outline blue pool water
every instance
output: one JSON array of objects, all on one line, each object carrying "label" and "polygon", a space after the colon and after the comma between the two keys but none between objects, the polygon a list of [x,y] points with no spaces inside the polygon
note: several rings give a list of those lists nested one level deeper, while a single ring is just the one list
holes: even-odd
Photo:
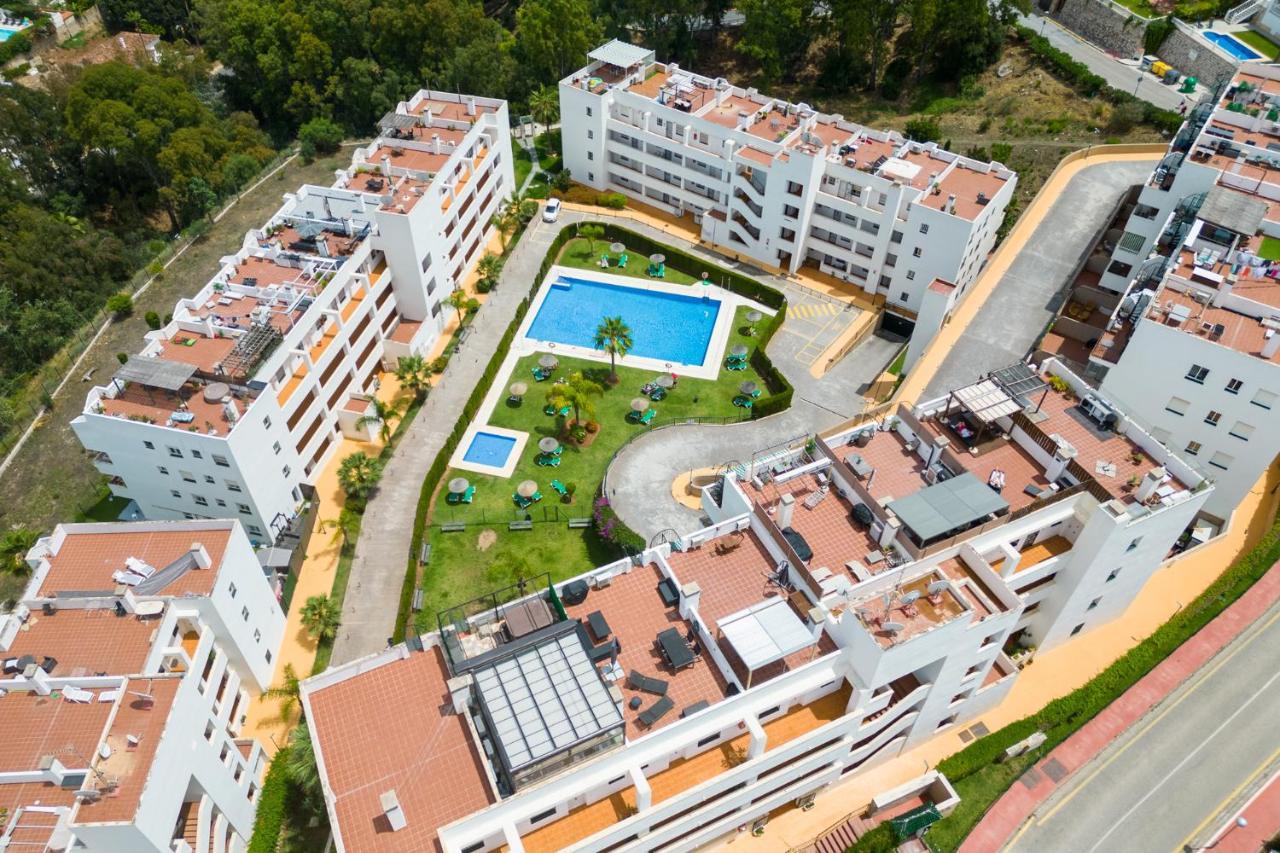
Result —
[{"label": "blue pool water", "polygon": [[1217,45],[1238,60],[1243,61],[1260,59],[1261,55],[1230,35],[1213,31],[1205,31],[1203,35],[1205,39]]},{"label": "blue pool water", "polygon": [[463,458],[468,462],[502,468],[506,463],[510,454],[516,443],[516,438],[479,431],[474,435]]},{"label": "blue pool water", "polygon": [[552,284],[528,332],[529,338],[594,349],[594,331],[605,316],[620,316],[630,329],[634,345],[629,354],[673,363],[699,365],[704,361],[721,305],[719,300],[699,295],[672,294],[563,276]]},{"label": "blue pool water", "polygon": [[7,41],[13,34],[19,32],[29,26],[29,22],[24,22],[23,26],[19,27],[0,25],[0,43]]}]

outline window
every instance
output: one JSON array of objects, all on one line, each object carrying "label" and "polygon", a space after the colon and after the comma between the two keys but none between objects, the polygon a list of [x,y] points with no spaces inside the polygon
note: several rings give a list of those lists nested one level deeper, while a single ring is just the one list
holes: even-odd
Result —
[{"label": "window", "polygon": [[1148,205],[1138,204],[1135,208],[1133,212],[1136,217],[1147,219],[1154,219],[1159,212],[1159,209]]},{"label": "window", "polygon": [[1228,382],[1224,389],[1229,393],[1234,394],[1238,394],[1243,384],[1241,380],[1232,377]]},{"label": "window", "polygon": [[169,470],[164,466],[157,466],[159,473],[163,475],[169,475]]},{"label": "window", "polygon": [[431,317],[437,317],[441,312],[441,305],[438,301],[432,305],[431,312]]},{"label": "window", "polygon": [[242,615],[243,621],[247,622],[249,618],[250,612],[247,606],[243,606],[242,609]]},{"label": "window", "polygon": [[1275,402],[1277,395],[1271,392],[1263,390],[1259,390],[1251,402],[1254,405],[1264,409],[1270,410]]},{"label": "window", "polygon": [[226,508],[227,504],[226,501],[220,498],[216,498],[215,503],[218,507],[222,508]]},{"label": "window", "polygon": [[1217,426],[1221,419],[1221,413],[1211,410],[1206,415],[1203,421],[1210,426]]},{"label": "window", "polygon": [[432,263],[432,259],[430,253],[427,253],[423,258],[421,262],[421,269],[424,273],[429,269]]},{"label": "window", "polygon": [[910,294],[906,291],[902,291],[898,299],[903,302],[908,302]]},{"label": "window", "polygon": [[594,158],[594,152],[588,150],[587,155],[587,159],[589,160],[593,160]]},{"label": "window", "polygon": [[1166,405],[1165,410],[1180,416],[1185,415],[1190,405],[1189,401],[1176,397],[1171,397],[1169,401]]},{"label": "window", "polygon": [[254,631],[254,638],[255,642],[261,642],[261,635],[260,630],[256,629]]},{"label": "window", "polygon": [[530,824],[541,822],[556,815],[556,809],[553,808],[537,814],[529,818]]},{"label": "window", "polygon": [[214,477],[208,474],[204,475],[204,480],[206,484],[216,484],[216,481]]},{"label": "window", "polygon": [[913,249],[913,257],[920,258],[922,255],[922,250],[919,246]]},{"label": "window", "polygon": [[269,665],[272,661],[272,654],[269,650],[265,652],[265,660]]},{"label": "window", "polygon": [[921,224],[919,231],[922,234],[927,234],[929,229],[928,224]]},{"label": "window", "polygon": [[234,582],[228,584],[228,591],[231,598],[235,598],[237,592],[237,588]]},{"label": "window", "polygon": [[594,137],[594,131],[589,129],[587,132],[587,138],[589,139],[593,139]]},{"label": "window", "polygon": [[235,481],[229,480],[225,481],[226,486],[229,491],[238,492],[242,492],[240,485]]},{"label": "window", "polygon": [[155,450],[155,445],[150,441],[143,441],[144,447],[149,450]]},{"label": "window", "polygon": [[589,117],[593,115],[593,112],[592,107],[588,106],[585,108],[586,114]]},{"label": "window", "polygon": [[252,511],[250,507],[242,503],[238,503],[237,506],[238,512],[245,515],[250,515]]},{"label": "window", "polygon": [[1220,452],[1213,454],[1209,461],[1209,464],[1222,470],[1228,470],[1234,459],[1231,455]]},{"label": "window", "polygon": [[230,467],[226,457],[215,454],[211,458],[216,466],[221,467]]},{"label": "window", "polygon": [[1142,540],[1142,537],[1137,537],[1128,544],[1126,551],[1132,551],[1136,549],[1140,544]]},{"label": "window", "polygon": [[1121,570],[1119,569],[1115,569],[1110,573],[1106,579],[1106,582],[1109,583],[1115,580],[1118,576]]},{"label": "window", "polygon": [[204,496],[198,495],[193,495],[193,499],[197,506],[208,506],[208,501]]},{"label": "window", "polygon": [[1205,379],[1209,373],[1208,369],[1199,365],[1193,364],[1188,370],[1185,378],[1196,383],[1203,384]]},{"label": "window", "polygon": [[202,459],[203,457],[201,451],[197,450],[192,450],[191,453],[193,458]]},{"label": "window", "polygon": [[1241,421],[1237,421],[1233,426],[1229,433],[1231,436],[1244,441],[1248,441],[1253,433],[1254,427]]},{"label": "window", "polygon": [[1128,277],[1132,270],[1132,265],[1118,260],[1113,260],[1107,269],[1107,273]]},{"label": "window", "polygon": [[1185,452],[1190,455],[1198,455],[1202,447],[1201,443],[1194,441],[1189,441],[1185,448]]},{"label": "window", "polygon": [[262,535],[261,529],[255,525],[247,525],[247,529],[250,534],[255,535]]},{"label": "window", "polygon": [[594,182],[594,173],[590,171],[588,173],[588,181],[590,182]]},{"label": "window", "polygon": [[426,294],[429,296],[433,293],[437,286],[437,280],[433,277],[428,283],[426,290]]},{"label": "window", "polygon": [[713,734],[698,741],[697,746],[700,747],[706,746],[717,741],[721,737],[717,734]]},{"label": "window", "polygon": [[263,417],[263,425],[265,429],[270,429],[272,424],[271,418],[268,416]]},{"label": "window", "polygon": [[181,499],[182,495],[181,491],[175,490],[171,490],[170,494],[174,498]]},{"label": "window", "polygon": [[286,465],[282,468],[282,473],[285,478],[288,478],[291,474],[291,467]]},{"label": "window", "polygon": [[170,456],[176,458],[183,458],[183,454],[181,450],[170,445],[167,449]]},{"label": "window", "polygon": [[273,443],[273,453],[278,455],[281,451],[281,444],[277,441]]},{"label": "window", "polygon": [[1082,631],[1084,627],[1084,622],[1075,626],[1070,633],[1071,637],[1077,635]]},{"label": "window", "polygon": [[784,205],[783,215],[792,219],[798,218],[799,210],[797,207],[790,205]]},{"label": "window", "polygon": [[901,243],[903,238],[903,232],[895,230],[891,234],[891,243]]},{"label": "window", "polygon": [[1099,604],[1101,600],[1101,596],[1091,601],[1086,610],[1091,610],[1095,609]]},{"label": "window", "polygon": [[195,476],[191,472],[185,471],[179,471],[180,475],[182,479],[186,482],[193,483],[197,482]]}]

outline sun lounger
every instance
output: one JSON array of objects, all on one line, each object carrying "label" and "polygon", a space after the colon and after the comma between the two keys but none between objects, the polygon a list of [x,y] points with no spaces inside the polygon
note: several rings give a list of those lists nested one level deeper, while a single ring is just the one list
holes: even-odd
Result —
[{"label": "sun lounger", "polygon": [[637,720],[647,727],[651,727],[659,720],[674,708],[674,704],[669,697],[663,697],[656,702],[649,708],[638,715]]},{"label": "sun lounger", "polygon": [[562,461],[558,456],[545,454],[540,454],[535,460],[535,464],[540,467],[558,467]]},{"label": "sun lounger", "polygon": [[566,487],[557,479],[553,479],[550,484],[552,489],[562,496],[567,496],[568,493]]},{"label": "sun lounger", "polygon": [[531,369],[536,381],[541,382],[549,379],[552,375],[554,371],[537,366],[536,366]]},{"label": "sun lounger", "polygon": [[92,702],[94,698],[94,694],[90,691],[75,687],[66,687],[62,689],[62,696],[67,701],[77,703],[85,703]]},{"label": "sun lounger", "polygon": [[639,418],[638,422],[642,425],[648,425],[655,419],[657,409],[650,408],[643,413]]},{"label": "sun lounger", "polygon": [[635,670],[631,670],[628,675],[627,686],[632,689],[665,697],[668,687],[668,681],[644,675]]},{"label": "sun lounger", "polygon": [[730,371],[743,371],[747,369],[747,363],[743,360],[738,362],[731,362],[726,364],[726,369]]},{"label": "sun lounger", "polygon": [[680,717],[683,718],[690,716],[711,706],[707,700],[701,700],[681,710]]},{"label": "sun lounger", "polygon": [[666,398],[667,394],[666,390],[659,386],[651,391],[648,395],[652,401],[658,402],[663,400]]},{"label": "sun lounger", "polygon": [[747,409],[752,409],[753,403],[750,398],[743,395],[734,396],[733,405],[736,407]]},{"label": "sun lounger", "polygon": [[803,505],[808,509],[813,509],[822,503],[829,493],[829,487],[824,486],[819,489],[809,494],[804,500]]},{"label": "sun lounger", "polygon": [[618,268],[626,268],[628,257],[625,253],[620,255],[619,259],[617,264]]}]

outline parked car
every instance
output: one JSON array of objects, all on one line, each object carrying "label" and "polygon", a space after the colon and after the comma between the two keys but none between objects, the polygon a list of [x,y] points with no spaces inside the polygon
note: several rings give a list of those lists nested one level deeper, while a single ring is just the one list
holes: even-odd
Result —
[{"label": "parked car", "polygon": [[546,204],[543,209],[542,216],[543,221],[550,223],[556,221],[561,207],[561,203],[560,199],[552,198]]}]

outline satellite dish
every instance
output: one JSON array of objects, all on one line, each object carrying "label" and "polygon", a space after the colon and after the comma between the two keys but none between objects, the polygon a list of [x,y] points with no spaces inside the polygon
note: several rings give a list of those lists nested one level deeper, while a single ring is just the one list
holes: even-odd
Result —
[{"label": "satellite dish", "polygon": [[883,624],[882,629],[892,635],[895,635],[904,629],[905,625],[902,623],[890,621]]},{"label": "satellite dish", "polygon": [[882,601],[886,610],[892,606],[894,598],[894,595],[892,591],[887,591],[882,594]]},{"label": "satellite dish", "polygon": [[901,597],[900,604],[904,606],[909,606],[917,601],[921,597],[921,593],[918,591],[910,591]]},{"label": "satellite dish", "polygon": [[928,584],[927,593],[930,597],[942,594],[947,587],[947,582],[940,580]]}]

